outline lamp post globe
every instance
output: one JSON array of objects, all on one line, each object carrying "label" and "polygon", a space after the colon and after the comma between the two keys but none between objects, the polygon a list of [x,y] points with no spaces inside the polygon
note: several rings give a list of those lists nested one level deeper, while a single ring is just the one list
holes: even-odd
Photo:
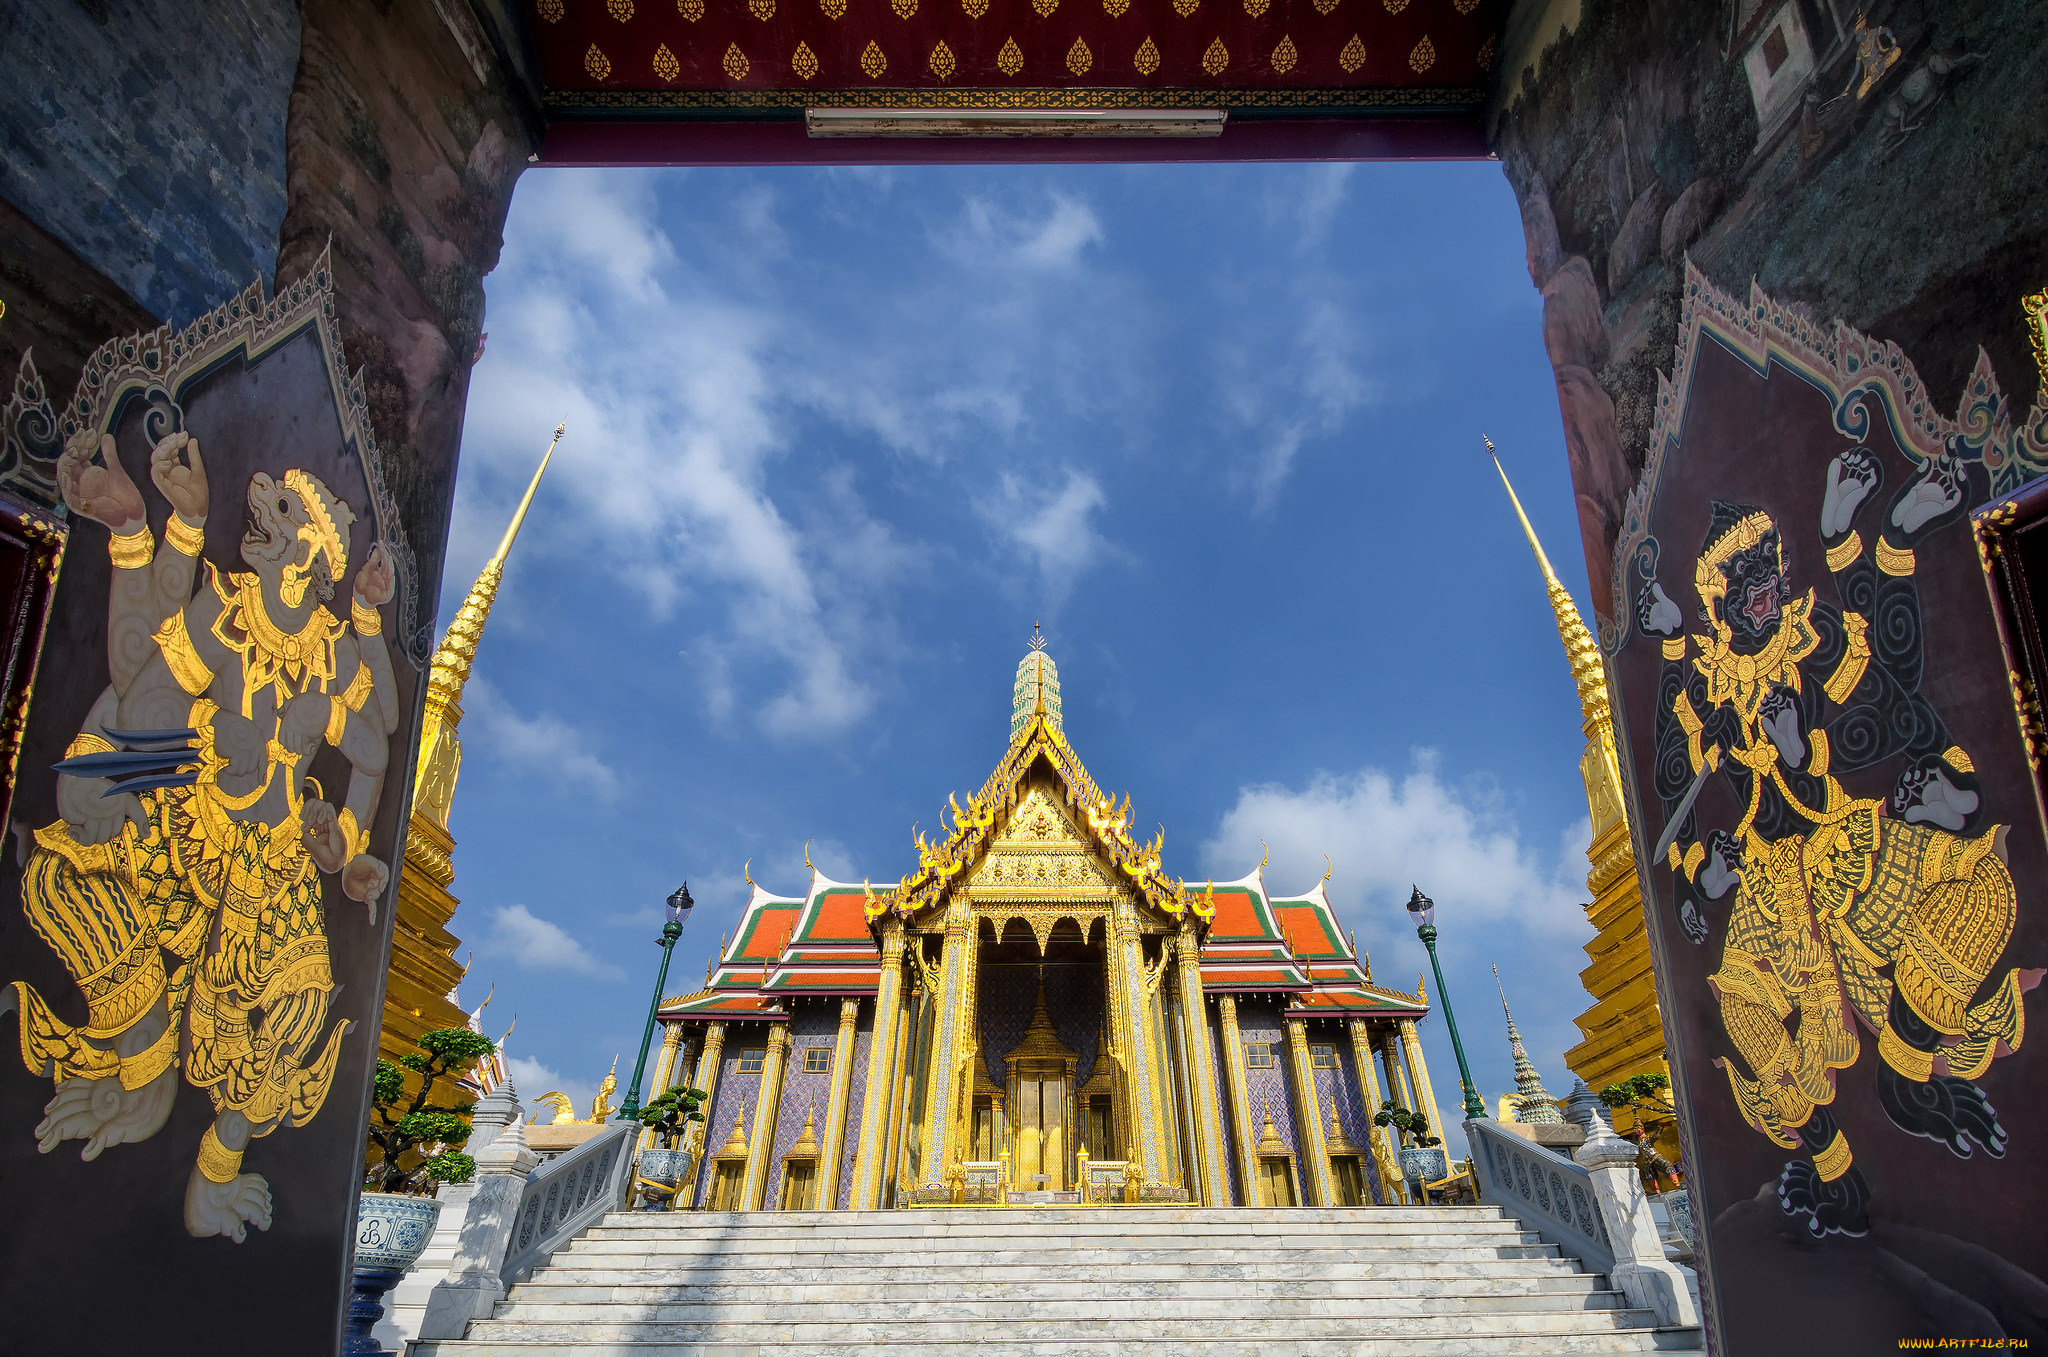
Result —
[{"label": "lamp post globe", "polygon": [[1413,885],[1406,909],[1428,953],[1446,1023],[1460,1071],[1464,1094],[1463,1109],[1467,1119],[1486,1119],[1487,1112],[1470,1074],[1467,1058],[1462,1046],[1436,949],[1435,904]]},{"label": "lamp post globe", "polygon": [[683,924],[694,905],[686,881],[666,898],[667,918],[657,943],[662,949],[662,957],[632,1078],[618,1114],[620,1120],[637,1120],[640,1110],[640,1086],[674,946],[682,931]]}]

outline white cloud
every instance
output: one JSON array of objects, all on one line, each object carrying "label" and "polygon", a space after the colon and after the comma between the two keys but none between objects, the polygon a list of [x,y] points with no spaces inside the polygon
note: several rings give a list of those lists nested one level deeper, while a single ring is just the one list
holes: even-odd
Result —
[{"label": "white cloud", "polygon": [[1251,494],[1254,511],[1263,514],[1273,507],[1305,442],[1330,436],[1344,426],[1352,414],[1378,397],[1378,385],[1364,374],[1360,359],[1362,337],[1351,309],[1305,286],[1297,291],[1294,307],[1277,310],[1268,320],[1274,327],[1218,342],[1215,352],[1216,397],[1227,415],[1248,433],[1250,450],[1237,474]]},{"label": "white cloud", "polygon": [[488,680],[473,676],[464,692],[466,714],[472,724],[468,733],[475,748],[488,751],[489,755],[551,775],[559,783],[584,789],[606,802],[615,799],[621,784],[615,771],[590,751],[592,737],[548,713],[522,718]]},{"label": "white cloud", "polygon": [[1350,183],[1358,167],[1354,162],[1303,166],[1301,174],[1273,180],[1274,189],[1264,203],[1266,220],[1274,224],[1289,224],[1296,228],[1300,249],[1313,249],[1324,243],[1339,211],[1347,200]]},{"label": "white cloud", "polygon": [[983,515],[1000,534],[1028,551],[1037,569],[1046,606],[1056,608],[1064,601],[1079,578],[1114,549],[1096,528],[1094,515],[1108,504],[1100,483],[1087,473],[1069,468],[1058,485],[1032,484],[1019,475],[1007,473],[1001,477],[997,495],[982,506]]},{"label": "white cloud", "polygon": [[517,903],[486,910],[487,930],[478,947],[485,955],[500,957],[525,970],[567,973],[605,981],[624,980],[623,969],[594,955],[562,927],[534,914],[525,904]]},{"label": "white cloud", "polygon": [[958,225],[940,237],[938,243],[964,260],[987,266],[1017,266],[1049,272],[1070,272],[1078,266],[1087,247],[1106,243],[1106,232],[1091,205],[1063,194],[1052,194],[1041,215],[986,196],[968,198]]}]

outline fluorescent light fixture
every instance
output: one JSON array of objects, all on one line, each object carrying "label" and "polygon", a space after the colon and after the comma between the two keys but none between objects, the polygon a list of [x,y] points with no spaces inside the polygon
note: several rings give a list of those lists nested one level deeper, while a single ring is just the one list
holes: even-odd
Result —
[{"label": "fluorescent light fixture", "polygon": [[955,138],[1084,137],[1220,137],[1228,114],[1223,110],[1114,109],[1106,110],[1036,109],[931,109],[885,110],[836,108],[807,108],[806,125],[810,137],[951,137]]}]

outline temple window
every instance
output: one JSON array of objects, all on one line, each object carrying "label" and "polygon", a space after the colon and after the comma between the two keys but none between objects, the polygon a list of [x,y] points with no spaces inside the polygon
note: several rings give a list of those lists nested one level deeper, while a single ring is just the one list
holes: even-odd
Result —
[{"label": "temple window", "polygon": [[1363,1182],[1358,1157],[1346,1155],[1333,1157],[1331,1163],[1336,1182],[1337,1204],[1341,1206],[1360,1206],[1365,1204]]},{"label": "temple window", "polygon": [[974,1098],[972,1113],[972,1129],[969,1158],[985,1162],[995,1159],[996,1149],[994,1141],[994,1118],[992,1098],[984,1095]]},{"label": "temple window", "polygon": [[798,1211],[812,1209],[814,1201],[815,1167],[814,1162],[792,1160],[787,1163],[780,1203],[780,1209]]},{"label": "temple window", "polygon": [[1247,1068],[1274,1068],[1274,1063],[1272,1043],[1260,1042],[1247,1042],[1245,1047],[1246,1057]]},{"label": "temple window", "polygon": [[807,1074],[830,1073],[833,1050],[828,1046],[812,1046],[806,1048],[804,1052],[803,1072]]},{"label": "temple window", "polygon": [[1258,1176],[1260,1205],[1271,1207],[1291,1207],[1296,1205],[1289,1160],[1281,1157],[1263,1157],[1258,1160],[1259,1168]]},{"label": "temple window", "polygon": [[1091,1159],[1099,1161],[1117,1159],[1117,1154],[1112,1117],[1110,1095],[1090,1095],[1083,1111],[1085,1121],[1082,1132],[1082,1138]]},{"label": "temple window", "polygon": [[744,1161],[725,1161],[717,1165],[710,1198],[709,1209],[716,1211],[731,1211],[740,1209],[740,1202],[745,1170]]},{"label": "temple window", "polygon": [[1334,1045],[1311,1045],[1310,1052],[1311,1068],[1335,1070],[1339,1067]]},{"label": "temple window", "polygon": [[762,1071],[765,1057],[765,1048],[744,1048],[739,1053],[738,1074],[758,1074]]}]

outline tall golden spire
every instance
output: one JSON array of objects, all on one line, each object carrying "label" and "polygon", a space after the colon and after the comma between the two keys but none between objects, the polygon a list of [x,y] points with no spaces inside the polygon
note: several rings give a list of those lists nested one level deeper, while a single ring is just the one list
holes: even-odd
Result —
[{"label": "tall golden spire", "polygon": [[1579,694],[1586,733],[1593,736],[1596,724],[1611,729],[1611,713],[1600,653],[1570,595],[1556,575],[1489,439],[1482,438],[1504,484],[1515,512],[1545,580],[1548,597]]},{"label": "tall golden spire", "polygon": [[460,766],[461,748],[457,730],[462,713],[461,698],[503,574],[505,563],[554,451],[566,428],[559,424],[548,447],[496,549],[481,572],[434,654],[429,678],[413,807],[415,814],[424,814],[445,830]]}]

